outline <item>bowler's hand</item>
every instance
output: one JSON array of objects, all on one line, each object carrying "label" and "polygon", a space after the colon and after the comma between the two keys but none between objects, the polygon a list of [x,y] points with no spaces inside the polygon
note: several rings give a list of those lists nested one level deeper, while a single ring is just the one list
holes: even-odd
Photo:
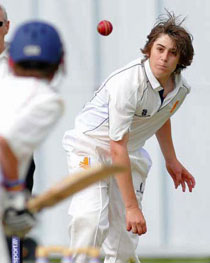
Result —
[{"label": "bowler's hand", "polygon": [[126,208],[126,221],[127,229],[128,231],[132,231],[132,233],[140,235],[145,234],[147,230],[146,223],[145,219],[142,212],[139,208],[140,207],[135,207],[133,208]]},{"label": "bowler's hand", "polygon": [[188,186],[189,192],[193,192],[192,191],[195,186],[195,180],[194,178],[186,168],[176,159],[170,162],[166,162],[166,167],[174,182],[175,188],[177,189],[180,184],[184,193],[186,189],[186,185]]}]

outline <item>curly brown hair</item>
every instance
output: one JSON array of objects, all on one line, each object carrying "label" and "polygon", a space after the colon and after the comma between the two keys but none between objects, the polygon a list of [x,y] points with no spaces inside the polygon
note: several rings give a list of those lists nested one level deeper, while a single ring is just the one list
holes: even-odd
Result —
[{"label": "curly brown hair", "polygon": [[176,17],[174,13],[166,10],[167,14],[166,13],[167,17],[166,19],[164,14],[158,17],[157,21],[152,29],[150,33],[147,37],[147,41],[143,49],[141,49],[142,52],[145,56],[145,58],[148,58],[152,47],[157,38],[162,34],[167,34],[174,42],[178,52],[180,55],[179,61],[175,70],[175,73],[179,73],[185,68],[190,65],[191,65],[193,59],[194,53],[194,49],[192,45],[193,36],[184,28],[181,25],[185,19],[184,17],[180,22],[180,16]]}]

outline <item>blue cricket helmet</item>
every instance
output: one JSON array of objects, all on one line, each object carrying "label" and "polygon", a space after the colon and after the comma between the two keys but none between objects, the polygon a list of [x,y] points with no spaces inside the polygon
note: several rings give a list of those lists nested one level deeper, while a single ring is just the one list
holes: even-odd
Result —
[{"label": "blue cricket helmet", "polygon": [[59,35],[55,28],[51,25],[45,22],[35,21],[31,21],[24,24],[17,28],[11,41],[9,50],[9,54],[12,60],[16,63],[23,61],[32,61],[43,62],[47,63],[52,64],[60,63],[63,56],[63,46]]}]

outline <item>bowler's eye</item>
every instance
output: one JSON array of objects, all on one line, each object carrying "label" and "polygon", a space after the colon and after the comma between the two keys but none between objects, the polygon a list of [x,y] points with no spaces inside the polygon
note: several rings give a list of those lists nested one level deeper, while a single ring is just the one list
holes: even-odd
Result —
[{"label": "bowler's eye", "polygon": [[176,50],[172,50],[171,53],[172,55],[177,56],[177,51]]},{"label": "bowler's eye", "polygon": [[163,48],[161,47],[157,47],[157,49],[159,52],[163,52]]}]

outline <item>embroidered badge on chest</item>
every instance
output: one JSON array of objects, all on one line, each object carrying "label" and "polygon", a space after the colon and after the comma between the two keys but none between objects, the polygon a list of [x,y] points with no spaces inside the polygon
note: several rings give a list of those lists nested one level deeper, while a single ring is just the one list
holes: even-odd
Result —
[{"label": "embroidered badge on chest", "polygon": [[179,100],[177,100],[172,107],[170,111],[170,113],[173,113],[177,106],[179,102]]}]

